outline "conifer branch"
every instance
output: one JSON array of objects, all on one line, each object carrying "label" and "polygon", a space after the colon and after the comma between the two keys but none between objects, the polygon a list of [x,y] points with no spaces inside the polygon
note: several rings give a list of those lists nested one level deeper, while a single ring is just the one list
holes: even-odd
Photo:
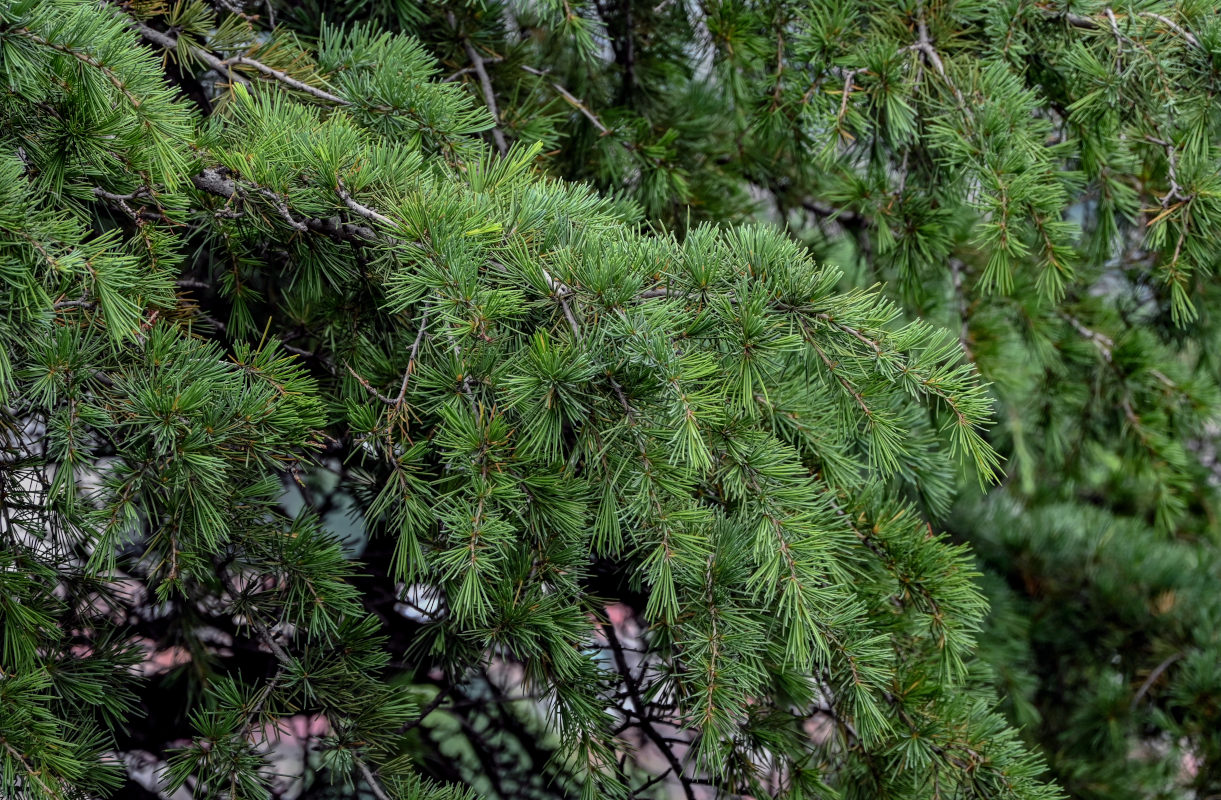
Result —
[{"label": "conifer branch", "polygon": [[369,227],[341,221],[337,218],[297,218],[280,196],[264,188],[230,178],[219,168],[207,168],[190,178],[195,187],[209,194],[226,199],[241,199],[249,188],[270,200],[280,215],[296,230],[309,230],[333,238],[356,242],[372,242],[378,240],[378,234]]},{"label": "conifer branch", "polygon": [[456,689],[452,683],[440,688],[432,700],[425,706],[421,708],[414,719],[409,721],[398,729],[398,734],[403,735],[420,726],[428,716],[440,708]]},{"label": "conifer branch", "polygon": [[[277,679],[284,669],[293,667],[294,659],[275,638],[272,632],[258,617],[256,613],[246,614],[246,620],[255,631],[259,640],[268,647],[280,665],[281,671],[277,673]],[[366,781],[370,789],[379,800],[391,800],[380,782],[364,760],[353,754],[354,762]],[[217,569],[222,581],[232,596],[236,598],[240,595],[235,586],[224,565],[220,565]],[[275,684],[273,679],[262,699],[268,697]],[[255,710],[261,710],[261,700]]]},{"label": "conifer branch", "polygon": [[[0,283],[0,520],[0,596],[12,597],[5,676],[42,675],[67,654],[88,666],[55,677],[62,696],[6,694],[0,721],[40,718],[64,732],[54,754],[32,739],[25,760],[65,794],[96,795],[94,746],[125,720],[123,658],[77,653],[83,612],[111,601],[109,570],[131,567],[154,600],[117,610],[153,641],[181,625],[225,677],[206,686],[195,744],[166,762],[174,780],[202,795],[259,791],[266,725],[290,713],[289,678],[341,741],[336,767],[379,800],[401,790],[435,800],[427,778],[506,791],[543,766],[560,794],[586,780],[601,794],[742,789],[758,795],[864,778],[877,795],[1000,793],[1010,800],[1050,798],[1038,760],[999,715],[973,649],[1003,646],[1006,685],[1036,685],[1035,710],[1063,701],[1067,720],[1100,695],[1069,697],[1027,671],[1022,648],[1037,639],[1089,681],[1118,672],[1140,711],[1116,723],[1126,738],[1158,737],[1212,760],[1196,708],[1168,708],[1215,644],[1196,631],[1211,562],[1216,383],[1206,358],[1214,314],[1168,335],[1158,320],[1208,299],[1217,210],[1206,58],[1213,35],[1193,8],[1096,6],[1079,18],[1043,4],[1010,20],[988,4],[966,17],[939,3],[849,5],[847,25],[748,0],[713,20],[635,2],[619,11],[559,0],[535,16],[572,46],[521,37],[515,10],[474,16],[451,0],[414,9],[410,41],[361,11],[340,31],[331,7],[270,33],[265,15],[234,19],[198,3],[162,10],[75,0],[14,5],[4,32],[17,77],[0,115],[13,146],[0,163],[0,244],[13,252]],[[1074,599],[1157,611],[1122,664],[1092,664],[1089,638],[1037,631]],[[399,742],[437,709],[451,709],[476,759],[434,760],[432,737],[410,737],[425,780],[399,776]],[[1003,484],[963,498],[947,449],[995,476],[1001,461],[985,437],[995,402],[1021,490]],[[563,148],[577,130],[641,153],[611,118],[669,127],[649,153],[680,153],[682,164],[649,171],[614,147]],[[599,596],[619,596],[650,629],[636,646],[584,613]],[[365,567],[355,568],[324,526],[349,501],[370,534]],[[816,250],[856,259],[846,274],[817,265],[791,232],[760,224],[764,211],[813,224]],[[400,672],[432,675],[438,694],[415,704],[385,675],[385,632]],[[1052,776],[1107,785],[1113,764],[1059,752]],[[509,123],[560,144],[543,162],[511,157]],[[1001,612],[987,619],[962,540],[974,544]],[[84,696],[99,697],[100,740],[69,727]],[[318,451],[345,488],[329,497],[303,457]],[[1100,362],[1087,389],[1047,380],[1080,367],[1084,352]],[[436,589],[435,606],[373,580],[384,566],[404,585]],[[184,95],[206,112],[227,87],[239,103],[202,121]],[[158,718],[132,736],[155,752],[167,727]],[[11,777],[39,796],[39,785],[0,747]],[[291,518],[281,490],[296,481],[306,511]],[[1173,651],[1193,668],[1141,670]],[[588,177],[614,200],[546,175]],[[939,307],[959,311],[945,332],[926,320]],[[1012,66],[1043,48],[1038,76]],[[802,717],[826,714],[811,738],[798,733]],[[1123,766],[1136,794],[1156,781]],[[953,541],[931,527],[953,508]],[[237,634],[204,642],[206,622]],[[603,49],[598,14],[618,40]],[[684,43],[714,35],[697,57]],[[93,547],[87,565],[66,557]]]},{"label": "conifer branch", "polygon": [[922,10],[917,22],[918,41],[912,46],[922,53],[948,87],[950,88],[959,106],[965,110],[966,106],[965,99],[959,89],[950,78],[940,56],[931,41],[925,17]]},{"label": "conifer branch", "polygon": [[222,63],[227,66],[236,65],[248,66],[291,89],[307,94],[319,100],[343,107],[352,107],[354,103],[344,98],[295,78],[256,59],[243,55],[228,58]]},{"label": "conifer branch", "polygon": [[1113,354],[1114,343],[1111,338],[1087,327],[1075,317],[1065,312],[1059,312],[1059,316],[1069,323],[1081,336],[1095,345],[1103,359],[1108,365],[1113,364]]},{"label": "conifer branch", "polygon": [[848,109],[848,105],[854,86],[854,79],[857,73],[856,69],[847,69],[844,74],[844,81],[838,114],[836,119],[837,125],[842,127]]},{"label": "conifer branch", "polygon": [[47,39],[36,32],[27,28],[11,28],[13,33],[20,35],[41,46],[69,56],[97,70],[101,73],[112,86],[126,99],[133,109],[138,109],[142,106],[140,99],[134,95],[125,81],[112,67],[81,49]]},{"label": "conifer branch", "polygon": [[[607,136],[613,133],[588,106],[559,83],[552,81],[548,81],[551,87],[570,105],[581,113],[599,132],[601,136]],[[521,69],[526,72],[540,77],[547,77],[548,72],[522,64]],[[616,139],[628,152],[637,150],[635,143],[621,139]]]},{"label": "conifer branch", "polygon": [[26,773],[26,778],[35,782],[47,796],[55,798],[64,798],[64,794],[59,790],[54,790],[41,778],[41,770],[35,770],[26,759],[12,744],[2,737],[0,737],[0,742],[2,742],[6,751],[22,766]]},{"label": "conifer branch", "polygon": [[[251,82],[247,78],[233,72],[231,65],[204,48],[192,46],[189,49],[190,54],[221,75],[226,77],[231,81],[249,87]],[[170,34],[159,31],[143,22],[129,17],[129,23],[144,39],[157,45],[169,52],[178,52],[179,40]]]},{"label": "conifer branch", "polygon": [[354,200],[347,190],[341,178],[337,178],[337,193],[349,209],[360,216],[370,220],[378,222],[390,228],[397,228],[396,223],[388,217]]}]

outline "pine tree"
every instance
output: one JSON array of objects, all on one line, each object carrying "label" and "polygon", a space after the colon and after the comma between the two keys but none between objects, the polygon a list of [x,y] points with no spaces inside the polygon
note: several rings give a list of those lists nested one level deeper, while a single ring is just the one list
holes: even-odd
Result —
[{"label": "pine tree", "polygon": [[[316,721],[310,791],[390,797],[530,796],[1057,797],[1034,747],[1042,744],[1061,783],[1084,797],[1214,789],[1217,783],[1214,492],[1206,478],[1216,396],[1210,320],[1215,121],[1210,100],[1220,23],[1207,5],[1064,8],[1028,3],[556,3],[122,4],[29,0],[4,6],[0,242],[0,401],[2,405],[0,783],[25,797],[91,797],[120,787],[138,749],[166,760],[159,787],[207,797],[268,797],[275,732],[303,714]],[[161,685],[137,677],[149,651],[174,646],[187,658]],[[1084,624],[1065,607],[1085,596],[1093,612]],[[355,539],[339,537],[344,514],[355,517]]]},{"label": "pine tree", "polygon": [[[1215,3],[1153,0],[1064,2],[917,0],[891,3],[754,0],[659,3],[640,0],[506,2],[451,8],[441,2],[381,15],[380,22],[420,37],[495,115],[505,144],[544,137],[553,173],[588,181],[637,203],[648,218],[680,232],[704,220],[781,224],[816,257],[845,267],[844,287],[880,282],[905,316],[947,326],[990,386],[999,422],[987,438],[1005,458],[1003,487],[946,509],[922,500],[921,511],[978,552],[991,605],[981,652],[1011,718],[1049,758],[1054,776],[1076,797],[1213,796],[1217,791],[1218,644],[1211,612],[1217,592],[1216,297],[1218,119],[1215,98],[1221,27]],[[317,27],[317,4],[283,3],[283,19],[307,36]],[[335,19],[369,13],[369,4],[353,0],[332,12]]]}]

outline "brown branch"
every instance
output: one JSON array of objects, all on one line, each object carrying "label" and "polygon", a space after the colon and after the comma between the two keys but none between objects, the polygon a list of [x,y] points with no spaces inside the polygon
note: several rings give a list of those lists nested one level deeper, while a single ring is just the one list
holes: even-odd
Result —
[{"label": "brown branch", "polygon": [[830,373],[841,385],[846,390],[852,395],[857,403],[862,409],[867,418],[873,418],[873,412],[864,399],[861,393],[845,378],[840,373],[836,371],[837,365],[831,361],[820,346],[812,341],[812,335],[810,342]]},{"label": "brown branch", "polygon": [[1151,672],[1139,688],[1130,703],[1130,711],[1134,711],[1155,682],[1173,663],[1182,658],[1184,654],[1181,652],[1176,652],[1159,663]]},{"label": "brown branch", "polygon": [[[508,150],[508,144],[501,128],[501,118],[490,77],[487,71],[485,61],[472,44],[466,34],[461,34],[461,41],[464,49],[480,82],[485,103],[494,121],[492,133],[495,144],[501,156],[507,155]],[[447,21],[456,31],[458,27],[455,16],[451,10],[447,15]]]},{"label": "brown branch", "polygon": [[[250,82],[245,77],[233,73],[228,64],[206,49],[190,46],[190,53],[210,68],[245,86],[249,86]],[[144,23],[133,19],[130,24],[144,39],[170,51],[177,51],[179,40],[169,34],[159,31]]]},{"label": "brown branch", "polygon": [[[239,55],[223,60],[204,48],[194,46],[190,46],[190,53],[212,69],[248,87],[251,82],[244,77],[233,73],[232,66],[247,66],[291,89],[310,95],[317,99],[344,107],[355,106],[353,102],[318,87],[313,86],[246,55]],[[169,34],[159,31],[139,21],[132,20],[131,24],[145,39],[167,50],[177,50],[180,40]]]},{"label": "brown branch", "polygon": [[843,121],[847,112],[848,104],[854,85],[854,80],[857,70],[853,69],[845,70],[845,78],[839,111],[837,115],[837,126],[842,126]]},{"label": "brown branch", "polygon": [[1153,19],[1163,24],[1184,39],[1190,45],[1199,49],[1203,49],[1198,39],[1188,31],[1167,17],[1157,13],[1147,11],[1139,12],[1139,15]]},{"label": "brown branch", "polygon": [[365,761],[355,756],[354,760],[357,767],[361,774],[364,778],[370,790],[378,800],[392,800],[381,785],[379,780]]},{"label": "brown branch", "polygon": [[626,415],[630,418],[634,417],[634,412],[621,385],[616,381],[614,377],[608,374],[608,379]]},{"label": "brown branch", "polygon": [[397,407],[403,404],[410,377],[415,367],[419,349],[427,327],[429,314],[427,307],[423,312],[419,329],[409,353],[409,358],[408,365],[405,371],[398,396],[394,402]]},{"label": "brown branch", "polygon": [[41,770],[34,770],[32,766],[28,763],[23,755],[18,751],[7,741],[3,741],[4,747],[22,766],[30,778],[41,787],[44,793],[51,797],[61,798],[64,797],[62,791],[54,791],[44,782],[40,776]]},{"label": "brown branch", "polygon": [[826,322],[831,326],[852,336],[868,346],[873,350],[878,357],[882,357],[883,353],[882,349],[879,343],[870,338],[855,328],[838,322],[828,314],[823,311],[814,315],[817,318]]},{"label": "brown branch", "polygon": [[631,700],[635,708],[634,714],[639,722],[639,728],[658,748],[679,781],[687,800],[696,800],[691,779],[684,774],[683,768],[677,757],[670,748],[666,739],[656,730],[651,721],[645,714],[646,704],[642,698],[639,689],[626,662],[623,649],[613,625],[608,622],[603,627],[615,661],[617,671],[623,676]]},{"label": "brown branch", "polygon": [[382,394],[352,368],[350,364],[344,364],[348,371],[361,385],[369,393],[377,399],[388,405],[394,406],[399,404],[395,399]]},{"label": "brown branch", "polygon": [[[281,198],[273,192],[248,185],[244,185],[226,175],[222,169],[209,168],[190,178],[196,188],[209,194],[226,199],[243,198],[250,188],[276,202],[282,202]],[[351,241],[369,242],[379,240],[379,235],[370,227],[341,221],[338,217],[330,218],[307,218],[297,219],[289,212],[287,218],[305,227],[298,228],[297,224],[293,224],[294,228],[306,229],[334,238]]]}]

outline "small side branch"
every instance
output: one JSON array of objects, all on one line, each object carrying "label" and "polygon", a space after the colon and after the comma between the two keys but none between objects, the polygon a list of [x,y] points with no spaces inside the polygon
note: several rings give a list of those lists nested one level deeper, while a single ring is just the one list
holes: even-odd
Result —
[{"label": "small side branch", "polygon": [[408,386],[410,377],[414,370],[421,344],[428,324],[429,311],[426,307],[423,313],[419,329],[409,353],[409,361],[403,377],[399,393],[394,402],[395,406],[402,406]]},{"label": "small side branch", "polygon": [[394,406],[398,405],[398,400],[382,394],[374,387],[370,383],[370,382],[355,371],[350,364],[345,364],[348,371],[361,385],[369,394],[384,403],[388,405]]},{"label": "small side branch", "polygon": [[1193,34],[1164,15],[1147,11],[1141,11],[1139,15],[1158,21],[1185,40],[1190,45],[1198,49],[1202,49],[1199,41]]},{"label": "small side branch", "polygon": [[348,208],[358,215],[369,220],[378,222],[389,227],[396,227],[396,223],[390,218],[374,210],[355,201],[347,190],[341,178],[337,180],[337,192],[340,197]]},{"label": "small side branch", "polygon": [[[559,83],[549,81],[549,85],[568,103],[582,114],[599,132],[603,136],[612,135],[612,130],[603,123],[600,119],[588,106]],[[545,78],[549,72],[522,64],[522,69],[531,74]],[[637,149],[634,143],[618,139],[620,145],[630,152]]]},{"label": "small side branch", "polygon": [[221,64],[249,66],[264,75],[290,88],[312,96],[317,99],[347,108],[355,104],[318,87],[313,86],[248,56],[237,56],[226,60]]},{"label": "small side branch", "polygon": [[617,671],[623,676],[629,697],[635,708],[634,714],[639,722],[639,728],[654,744],[663,755],[681,786],[687,800],[696,800],[692,780],[686,775],[681,763],[670,747],[667,739],[658,732],[645,712],[646,704],[642,697],[638,686],[626,661],[624,650],[613,625],[609,622],[603,626],[614,658]]},{"label": "small side branch", "polygon": [[943,62],[932,43],[925,18],[922,13],[917,22],[918,40],[911,46],[921,53],[951,90],[960,107],[965,108],[966,104],[963,94],[950,79]]},{"label": "small side branch", "polygon": [[366,782],[370,790],[377,800],[393,800],[381,786],[380,782],[372,770],[364,760],[357,757],[354,760],[358,770]]},{"label": "small side branch", "polygon": [[1069,314],[1060,311],[1060,316],[1066,321],[1084,338],[1092,342],[1098,350],[1104,361],[1108,364],[1112,364],[1114,343],[1110,337],[1086,327],[1080,320]]},{"label": "small side branch", "polygon": [[[485,60],[479,53],[467,37],[462,34],[461,41],[464,49],[480,82],[485,103],[494,121],[492,133],[495,144],[501,156],[507,155],[508,150],[508,144],[501,128],[501,118],[490,76],[486,68]],[[447,12],[447,19],[450,25],[456,30],[458,26],[453,12]]]},{"label": "small side branch", "polygon": [[191,181],[196,188],[209,194],[226,199],[242,198],[248,189],[252,189],[277,205],[277,211],[286,217],[294,228],[300,230],[308,230],[342,240],[365,242],[377,241],[380,236],[370,227],[341,221],[338,217],[332,218],[296,218],[286,206],[281,209],[284,200],[269,190],[242,184],[227,175],[221,168],[207,168],[197,175],[192,176]]},{"label": "small side branch", "polygon": [[[217,73],[228,77],[232,81],[249,87],[250,83],[244,76],[234,74],[227,63],[205,49],[193,47],[189,49],[192,55]],[[179,42],[174,36],[157,30],[142,22],[135,20],[131,20],[130,24],[144,39],[157,45],[168,51],[177,51]]]}]

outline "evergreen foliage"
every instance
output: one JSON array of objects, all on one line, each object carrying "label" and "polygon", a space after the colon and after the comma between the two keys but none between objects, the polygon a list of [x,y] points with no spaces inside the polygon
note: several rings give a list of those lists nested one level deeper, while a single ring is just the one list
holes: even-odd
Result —
[{"label": "evergreen foliage", "polygon": [[[1207,4],[1065,7],[1021,2],[447,3],[114,3],[26,0],[0,5],[0,245],[0,442],[0,782],[24,798],[65,798],[133,791],[131,753],[149,749],[161,761],[158,790],[220,799],[273,795],[275,732],[304,716],[317,722],[308,792],[409,798],[747,796],[874,798],[1059,798],[1041,760],[1073,795],[1104,797],[1213,792],[1218,786],[1215,490],[1207,478],[1217,396],[1211,315],[1218,119],[1212,101],[1221,24]],[[186,657],[161,683],[140,680],[141,665],[171,646]]]},{"label": "evergreen foliage", "polygon": [[[1218,587],[1206,565],[1182,588],[1148,594],[1144,613],[1117,618],[1073,606],[1083,597],[1129,590],[1190,551],[1201,565],[1217,562],[1216,390],[1217,84],[1220,22],[1215,3],[1159,0],[1042,2],[903,1],[899,2],[519,2],[469,5],[451,18],[442,3],[382,21],[423,38],[478,98],[486,72],[506,142],[549,135],[550,168],[636,201],[648,217],[679,231],[704,219],[777,222],[819,258],[844,266],[846,287],[885,281],[883,291],[905,314],[949,327],[991,388],[999,422],[988,438],[1005,459],[1004,486],[947,519],[953,536],[987,554],[985,587],[993,606],[982,650],[1014,721],[1048,755],[1055,778],[1076,797],[1212,796],[1217,790],[1210,722],[1217,695],[1199,665],[1217,663],[1215,638],[1206,614],[1172,635],[1168,609],[1207,610]],[[307,34],[315,24],[307,2],[284,4],[287,23]],[[342,13],[360,16],[368,5],[352,1]],[[1016,525],[1025,533],[1021,545],[1005,538]],[[1097,548],[1067,548],[1066,541],[1098,542]],[[1192,714],[1175,697],[1192,696]],[[943,510],[926,506],[935,525]]]}]

